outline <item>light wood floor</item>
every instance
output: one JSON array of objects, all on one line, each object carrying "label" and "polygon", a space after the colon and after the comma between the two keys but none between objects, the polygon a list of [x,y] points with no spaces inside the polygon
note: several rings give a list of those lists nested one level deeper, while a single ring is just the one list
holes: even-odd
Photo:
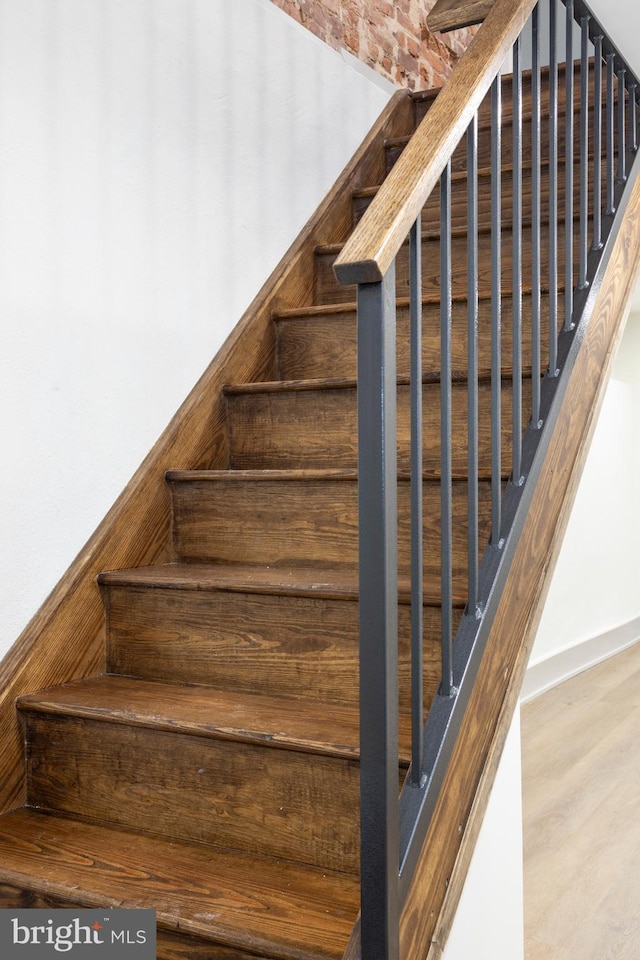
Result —
[{"label": "light wood floor", "polygon": [[525,960],[640,960],[640,643],[522,706],[525,890]]}]

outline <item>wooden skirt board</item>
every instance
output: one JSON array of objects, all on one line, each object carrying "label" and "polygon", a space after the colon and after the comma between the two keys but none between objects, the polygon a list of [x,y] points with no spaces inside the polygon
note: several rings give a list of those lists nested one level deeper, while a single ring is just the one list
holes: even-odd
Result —
[{"label": "wooden skirt board", "polygon": [[640,763],[637,750],[640,739],[640,643],[570,679],[522,707],[525,922],[525,960],[636,960],[640,955],[640,901],[637,878],[640,853]]}]

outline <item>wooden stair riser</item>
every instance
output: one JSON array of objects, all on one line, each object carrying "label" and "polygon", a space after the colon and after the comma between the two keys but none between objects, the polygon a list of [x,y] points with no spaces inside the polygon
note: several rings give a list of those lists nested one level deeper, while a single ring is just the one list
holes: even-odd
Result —
[{"label": "wooden stair riser", "polygon": [[[478,130],[477,153],[479,167],[489,167],[491,163],[491,151],[492,135],[490,126],[481,125]],[[501,164],[511,166],[513,159],[513,127],[510,121],[503,123],[501,134]],[[387,174],[393,168],[408,142],[407,137],[388,141],[385,145]],[[466,136],[463,137],[451,158],[452,173],[467,172],[467,147]],[[524,118],[522,126],[521,141],[522,154],[526,163],[532,160],[532,125],[528,119]],[[540,151],[542,161],[548,160],[550,139],[549,121],[548,115],[541,118],[540,137]],[[563,160],[565,152],[566,130],[563,113],[559,117],[557,140],[557,153],[559,160]],[[580,126],[578,122],[574,126],[574,148],[576,157],[579,156],[580,136]],[[589,156],[593,156],[593,137],[591,131],[589,135],[590,147]]]},{"label": "wooden stair riser", "polygon": [[[276,696],[295,695],[320,701],[358,702],[358,605],[357,600],[233,592],[222,590],[186,590],[137,586],[115,585],[105,588],[107,639],[107,667],[109,672],[149,680],[206,684],[222,689]],[[436,605],[424,608],[424,694],[429,703],[439,682],[440,664],[441,611]],[[410,652],[411,616],[409,603],[400,602],[398,609],[399,637],[399,708],[407,716],[410,706]],[[461,611],[455,610],[456,624]]]},{"label": "wooden stair riser", "polygon": [[[324,565],[358,565],[358,480],[257,480],[234,478],[228,479],[175,481],[170,483],[173,506],[175,559],[179,561],[209,561],[227,563],[256,563],[283,566],[312,562]],[[439,483],[430,480],[423,483],[423,541],[425,580],[437,588],[440,572],[440,534],[441,492]],[[453,482],[453,572],[458,594],[464,592],[467,564],[467,527],[468,483],[458,480]],[[411,528],[410,483],[402,479],[398,485],[398,570],[400,576],[411,576],[410,544]],[[483,544],[488,541],[491,517],[491,483],[485,480],[478,484],[480,540]]]},{"label": "wooden stair riser", "polygon": [[[451,225],[454,233],[466,233],[468,218],[467,183],[466,178],[459,175],[452,178],[451,191]],[[492,227],[493,204],[492,197],[492,179],[489,171],[481,170],[478,177],[477,209],[479,230],[489,232]],[[422,229],[425,236],[440,235],[440,193],[437,189],[431,195],[422,211]],[[505,169],[502,173],[501,206],[501,221],[503,229],[510,230],[513,223],[513,172]],[[550,213],[548,180],[549,168],[546,164],[541,171],[540,183],[541,197],[540,209],[543,243],[548,243]],[[526,226],[532,223],[532,167],[522,169],[521,196],[522,221]],[[359,222],[377,192],[376,187],[354,193],[353,208],[354,225]],[[560,163],[558,170],[556,222],[563,223],[565,216],[565,198],[566,194],[565,165]],[[574,203],[579,194],[580,167],[576,162],[574,182]],[[593,192],[591,184],[588,200],[589,216],[593,213]],[[606,170],[602,171],[602,196],[606,194]],[[592,179],[590,170],[590,184]]]},{"label": "wooden stair riser", "polygon": [[[267,856],[283,857],[312,865],[354,873],[358,871],[359,764],[354,760],[320,756],[257,744],[190,735],[147,727],[72,717],[25,712],[29,805],[160,835],[226,846]],[[309,830],[309,816],[313,819],[314,829]]]},{"label": "wooden stair riser", "polygon": [[[286,469],[323,468],[328,463],[339,469],[354,469],[357,464],[357,411],[355,386],[350,388],[289,390],[276,392],[228,394],[230,467],[240,469]],[[424,470],[438,473],[440,466],[440,383],[423,385],[423,446]],[[467,383],[453,383],[452,398],[452,415],[453,469],[458,476],[465,475],[467,470]],[[483,380],[478,385],[479,420],[478,453],[480,469],[486,472],[491,469],[490,382]],[[403,385],[398,388],[398,461],[400,470],[409,470],[409,387]],[[509,474],[511,451],[511,382],[503,379],[502,404],[503,447],[502,452],[503,472]],[[525,397],[523,405],[526,425],[530,382],[524,380]]]},{"label": "wooden stair riser", "polygon": [[[316,275],[315,304],[352,303],[357,295],[354,285],[341,285],[335,277],[333,265],[342,248],[338,246],[319,247],[316,253]],[[437,299],[440,295],[440,238],[423,237],[422,244],[422,296]],[[468,288],[467,250],[467,238],[462,236],[453,236],[451,243],[451,278],[452,294],[454,298],[466,297]],[[481,232],[478,237],[478,288],[481,296],[488,297],[491,292],[491,234]],[[504,293],[509,295],[513,288],[513,237],[511,229],[502,231],[501,256],[501,274]],[[405,243],[396,257],[396,288],[398,297],[407,297],[409,290],[409,260],[408,243]],[[522,232],[522,262],[523,280],[530,284],[532,256],[532,231],[530,226],[524,226]],[[564,224],[558,223],[558,248],[557,266],[559,279],[563,279],[565,254],[564,243]],[[549,246],[543,242],[541,252],[541,281],[544,288],[548,285]],[[579,253],[577,242],[579,235],[579,223],[574,225],[574,264],[578,263]]]},{"label": "wooden stair riser", "polygon": [[[509,73],[502,79],[502,109],[501,118],[503,126],[511,124],[513,113],[513,95],[512,77]],[[414,106],[414,121],[416,126],[421,122],[435,102],[437,90],[413,94]],[[543,68],[541,74],[540,109],[542,118],[548,118],[550,113],[550,103],[548,71]],[[522,102],[523,118],[531,117],[531,75],[529,71],[522,71]],[[564,63],[559,63],[558,68],[558,111],[561,116],[564,111],[566,81]],[[487,126],[491,121],[491,98],[489,93],[481,103],[478,113],[479,126]],[[574,61],[574,92],[575,114],[579,111],[580,85],[580,61]],[[594,79],[593,63],[589,63],[589,78],[590,103],[593,103]],[[604,106],[606,94],[606,82],[603,81],[602,100]],[[617,82],[614,91],[614,102],[617,103]]]},{"label": "wooden stair riser", "polygon": [[[282,380],[304,380],[324,377],[329,369],[334,377],[357,378],[356,344],[357,336],[355,308],[346,306],[343,310],[334,309],[275,319],[278,341],[278,369]],[[424,303],[423,308],[422,351],[424,371],[438,370],[440,366],[440,304]],[[464,300],[452,303],[452,369],[465,370],[468,360],[468,305]],[[397,309],[397,333],[396,346],[399,377],[408,377],[410,372],[409,306],[402,302]],[[482,299],[478,307],[478,362],[480,368],[488,369],[491,365],[491,330],[492,304],[490,299]],[[513,301],[504,297],[502,305],[501,346],[503,361],[511,364]],[[522,360],[525,367],[530,367],[532,360],[531,346],[532,298],[525,294],[522,304]],[[542,362],[548,363],[549,295],[543,294],[540,306]]]}]

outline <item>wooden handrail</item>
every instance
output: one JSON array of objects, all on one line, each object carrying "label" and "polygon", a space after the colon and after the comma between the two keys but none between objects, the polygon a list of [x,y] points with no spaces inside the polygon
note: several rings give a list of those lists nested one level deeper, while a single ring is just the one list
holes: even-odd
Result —
[{"label": "wooden handrail", "polygon": [[495,0],[438,0],[427,16],[427,24],[430,32],[447,32],[483,22],[494,5]]},{"label": "wooden handrail", "polygon": [[386,274],[452,154],[458,144],[527,21],[537,0],[496,0],[495,4],[451,76],[443,88],[335,262],[334,269],[338,281],[343,284],[379,282]]}]

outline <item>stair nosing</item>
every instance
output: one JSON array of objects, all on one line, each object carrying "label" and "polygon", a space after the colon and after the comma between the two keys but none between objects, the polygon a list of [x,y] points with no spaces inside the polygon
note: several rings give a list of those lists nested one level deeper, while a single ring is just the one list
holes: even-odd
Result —
[{"label": "stair nosing", "polygon": [[297,468],[289,469],[283,468],[267,469],[243,468],[235,470],[231,469],[166,470],[164,479],[169,483],[193,480],[214,482],[219,481],[236,480],[292,482],[299,481],[350,481],[357,480],[357,469],[325,469],[319,468],[301,469]]},{"label": "stair nosing", "polygon": [[[242,482],[246,481],[265,482],[295,482],[320,481],[353,483],[358,481],[358,473],[357,469],[334,470],[312,469],[281,469],[230,468],[226,469],[169,470],[164,474],[168,483],[211,482]],[[422,476],[423,482],[440,483],[441,477],[439,472],[423,469]],[[492,472],[487,469],[480,469],[478,477],[479,482],[486,482],[492,480]],[[410,471],[398,469],[397,474],[398,483],[412,480]],[[451,479],[455,482],[465,482],[468,475],[454,472]]]},{"label": "stair nosing", "polygon": [[[354,300],[335,303],[309,305],[302,307],[280,308],[272,313],[271,318],[275,323],[329,317],[343,313],[357,313],[357,304]],[[411,301],[408,297],[396,298],[396,309],[409,309]],[[439,299],[435,300],[429,295],[422,295],[422,306],[436,306],[440,303]],[[491,291],[479,291],[478,296],[479,301],[491,302],[492,296]],[[452,302],[463,304],[467,302],[466,294],[452,296]],[[523,290],[523,295],[528,295],[532,293],[532,288],[525,286]],[[512,299],[512,290],[502,297],[503,301]],[[550,293],[548,286],[541,289],[541,293]],[[558,293],[563,292],[564,287],[558,287]]]},{"label": "stair nosing", "polygon": [[[341,378],[312,378],[297,380],[257,381],[239,384],[227,383],[223,388],[226,395],[247,395],[265,393],[287,393],[338,390],[353,390],[357,388],[357,378],[339,377]],[[432,371],[423,374],[422,381],[423,385],[438,385],[441,381],[440,371]],[[468,383],[468,374],[466,370],[452,370],[451,383]],[[478,369],[478,382],[488,382],[493,374],[490,368]],[[501,379],[508,380],[513,378],[513,368],[504,365],[501,369]],[[406,376],[400,376],[395,379],[398,386],[409,386],[410,378]],[[523,378],[531,379],[531,369],[527,368],[522,371]]]},{"label": "stair nosing", "polygon": [[[104,586],[140,587],[146,589],[189,590],[203,592],[241,592],[268,595],[280,595],[354,602],[358,601],[357,569],[350,570],[352,585],[339,582],[340,575],[348,572],[336,566],[333,570],[323,568],[324,573],[335,573],[335,580],[331,583],[326,576],[320,583],[317,578],[310,578],[307,584],[288,584],[282,577],[278,579],[278,567],[272,567],[273,579],[268,582],[248,581],[246,572],[248,565],[243,565],[232,580],[227,571],[233,571],[234,564],[209,564],[184,562],[104,571],[98,577],[99,583]],[[399,602],[405,604],[410,602],[409,581],[402,577],[399,581]],[[424,607],[439,607],[441,602],[439,596],[425,592]],[[457,596],[453,598],[453,605],[460,610],[466,603],[466,598]],[[222,569],[228,573],[223,580],[214,573]],[[315,568],[298,566],[295,570],[312,572]],[[198,576],[194,578],[186,578],[186,571],[195,572]],[[140,571],[148,571],[148,576],[140,578]]]},{"label": "stair nosing", "polygon": [[[15,704],[22,713],[81,719],[94,722],[147,729],[212,740],[265,747],[292,752],[359,762],[360,752],[356,724],[347,725],[356,735],[353,742],[337,743],[286,733],[202,721],[198,722],[174,715],[167,709],[164,715],[152,712],[142,704],[132,708],[117,705],[118,695],[113,694],[116,704],[95,706],[77,701],[70,702],[60,699],[61,691],[86,691],[90,694],[96,686],[109,688],[109,680],[128,687],[135,705],[135,690],[156,691],[158,698],[171,689],[174,696],[206,698],[210,694],[212,710],[214,702],[242,702],[243,707],[259,711],[276,702],[305,703],[304,698],[279,696],[275,697],[264,694],[232,691],[225,696],[225,692],[206,685],[173,684],[169,681],[139,679],[112,674],[105,674],[99,677],[80,680],[19,697]],[[350,712],[353,720],[358,718],[357,708],[340,701],[332,702],[326,706]]]}]

